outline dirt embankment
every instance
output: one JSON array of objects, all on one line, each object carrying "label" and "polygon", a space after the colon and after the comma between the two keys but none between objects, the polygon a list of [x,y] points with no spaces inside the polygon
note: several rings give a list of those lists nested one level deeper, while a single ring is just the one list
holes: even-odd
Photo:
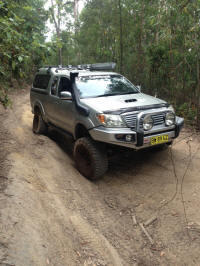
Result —
[{"label": "dirt embankment", "polygon": [[[0,171],[0,265],[33,266],[56,265],[54,266],[93,265],[199,265],[200,257],[200,214],[199,210],[200,194],[200,147],[199,137],[186,130],[181,135],[172,148],[158,152],[152,151],[130,152],[114,158],[110,162],[109,172],[100,180],[95,182],[91,182],[82,177],[75,168],[72,156],[73,141],[52,131],[46,136],[37,136],[32,133],[32,116],[29,103],[29,95],[27,91],[22,90],[13,96],[14,104],[12,109],[0,114],[1,124]],[[151,244],[139,225],[134,223],[144,223],[154,216],[158,218],[145,228],[155,244]]]}]

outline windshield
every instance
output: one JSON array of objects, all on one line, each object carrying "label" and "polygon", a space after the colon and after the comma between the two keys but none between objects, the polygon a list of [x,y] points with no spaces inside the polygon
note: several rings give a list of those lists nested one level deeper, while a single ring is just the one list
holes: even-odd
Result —
[{"label": "windshield", "polygon": [[85,76],[79,77],[76,80],[76,84],[79,92],[80,98],[85,98],[102,97],[118,95],[130,94],[139,93],[138,89],[130,82],[124,77],[119,75],[93,75],[89,76]]}]

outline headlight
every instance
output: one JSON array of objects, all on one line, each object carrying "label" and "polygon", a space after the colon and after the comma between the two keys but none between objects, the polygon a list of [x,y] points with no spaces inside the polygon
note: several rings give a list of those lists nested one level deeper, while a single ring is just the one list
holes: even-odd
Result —
[{"label": "headlight", "polygon": [[174,125],[175,123],[175,117],[174,113],[169,112],[169,113],[166,114],[165,120],[165,124],[168,126]]},{"label": "headlight", "polygon": [[102,114],[97,114],[97,117],[101,124],[102,124],[107,127],[126,127],[120,115],[116,115]]},{"label": "headlight", "polygon": [[153,120],[151,116],[150,115],[146,115],[143,120],[143,126],[144,130],[148,130],[152,129],[153,125]]}]

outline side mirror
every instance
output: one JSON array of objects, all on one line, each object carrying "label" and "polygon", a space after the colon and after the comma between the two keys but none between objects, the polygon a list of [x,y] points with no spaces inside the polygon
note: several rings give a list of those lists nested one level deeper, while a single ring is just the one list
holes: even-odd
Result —
[{"label": "side mirror", "polygon": [[141,91],[141,85],[138,85],[136,86],[140,93]]},{"label": "side mirror", "polygon": [[60,94],[60,98],[63,100],[72,100],[72,94],[70,92],[66,91],[62,91]]}]

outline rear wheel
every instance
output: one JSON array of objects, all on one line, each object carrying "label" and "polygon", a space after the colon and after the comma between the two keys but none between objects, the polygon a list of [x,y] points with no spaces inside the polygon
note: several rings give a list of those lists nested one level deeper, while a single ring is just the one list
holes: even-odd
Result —
[{"label": "rear wheel", "polygon": [[104,148],[94,141],[88,137],[84,137],[79,139],[75,142],[74,151],[74,157],[77,167],[77,168],[82,175],[92,180],[98,179],[100,177],[107,171],[108,166],[108,162],[107,155]]},{"label": "rear wheel", "polygon": [[43,120],[41,113],[36,113],[38,114],[34,114],[33,123],[33,132],[36,134],[46,134],[47,132],[47,126],[45,122]]}]

